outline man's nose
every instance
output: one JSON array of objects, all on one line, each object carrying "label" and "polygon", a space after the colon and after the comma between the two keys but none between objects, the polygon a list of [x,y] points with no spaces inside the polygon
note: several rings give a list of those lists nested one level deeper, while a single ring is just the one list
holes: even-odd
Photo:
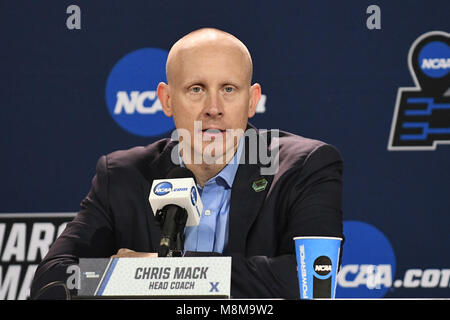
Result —
[{"label": "man's nose", "polygon": [[220,117],[224,114],[223,113],[222,103],[221,103],[219,94],[212,92],[208,94],[208,97],[205,102],[206,102],[205,109],[205,115],[209,117]]}]

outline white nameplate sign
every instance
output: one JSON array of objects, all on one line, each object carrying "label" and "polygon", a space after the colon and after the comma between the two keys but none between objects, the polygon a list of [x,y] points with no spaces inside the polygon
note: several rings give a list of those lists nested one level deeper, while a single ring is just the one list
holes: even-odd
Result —
[{"label": "white nameplate sign", "polygon": [[101,296],[135,296],[178,297],[182,296],[191,297],[230,297],[231,283],[231,257],[193,257],[177,258],[173,257],[167,258],[122,258],[100,259],[80,259],[79,265],[81,270],[81,281],[78,295],[86,297]]}]

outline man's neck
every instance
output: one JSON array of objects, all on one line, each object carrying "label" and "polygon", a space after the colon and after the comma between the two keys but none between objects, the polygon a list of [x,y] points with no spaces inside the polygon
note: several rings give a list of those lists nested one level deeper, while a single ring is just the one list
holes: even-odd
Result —
[{"label": "man's neck", "polygon": [[201,163],[197,163],[193,160],[195,160],[194,151],[187,156],[191,158],[187,162],[183,155],[183,151],[186,148],[182,148],[179,155],[182,159],[184,166],[191,171],[192,171],[196,179],[196,182],[203,188],[207,181],[216,176],[220,171],[226,167],[231,160],[235,157],[240,145],[239,143],[233,147],[233,152],[225,152],[220,156],[214,159],[211,159],[213,163],[208,163],[204,161],[203,157],[199,158],[202,159]]},{"label": "man's neck", "polygon": [[205,164],[185,164],[185,165],[188,169],[192,171],[196,179],[196,182],[203,188],[207,181],[218,174],[227,164],[209,164],[203,163]]},{"label": "man's neck", "polygon": [[218,174],[221,170],[225,168],[235,155],[237,151],[237,146],[235,146],[232,153],[228,152],[224,153],[221,157],[217,158],[215,162],[210,164],[204,161],[199,164],[194,162],[194,158],[190,159],[191,161],[187,162],[184,158],[183,160],[185,167],[192,171],[196,179],[196,182],[203,188],[206,182]]}]

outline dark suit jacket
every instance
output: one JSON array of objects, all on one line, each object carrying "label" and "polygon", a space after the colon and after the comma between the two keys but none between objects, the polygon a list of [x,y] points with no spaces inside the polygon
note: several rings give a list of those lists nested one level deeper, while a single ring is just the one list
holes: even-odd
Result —
[{"label": "dark suit jacket", "polygon": [[[281,131],[277,140],[261,131],[255,131],[267,144],[261,143],[259,147],[273,150],[278,144],[279,168],[277,174],[264,176],[268,182],[266,189],[256,193],[251,184],[262,176],[260,171],[264,166],[261,162],[249,164],[248,142],[244,154],[248,162],[239,165],[232,188],[229,218],[229,240],[224,255],[232,256],[232,297],[279,297],[293,299],[299,298],[295,251],[293,236],[318,235],[343,237],[341,203],[343,163],[339,152],[332,146],[319,141],[305,138]],[[79,257],[109,257],[123,247],[142,252],[157,252],[160,240],[160,227],[156,221],[148,200],[151,184],[154,179],[163,179],[175,165],[171,160],[171,152],[178,142],[168,139],[163,139],[145,147],[137,147],[124,151],[116,151],[99,159],[90,192],[81,204],[81,210],[53,245],[37,269],[31,290],[32,299],[40,288],[52,281],[59,280],[66,281],[66,267],[77,262]],[[49,298],[64,297],[63,291],[51,290],[41,297]]]}]

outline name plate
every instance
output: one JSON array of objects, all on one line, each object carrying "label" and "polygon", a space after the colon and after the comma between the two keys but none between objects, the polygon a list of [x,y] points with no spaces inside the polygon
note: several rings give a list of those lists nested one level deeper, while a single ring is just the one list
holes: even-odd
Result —
[{"label": "name plate", "polygon": [[158,258],[111,258],[91,259],[79,258],[79,265],[81,273],[78,297],[110,297],[117,296],[124,297],[129,296],[170,297],[194,297],[221,298],[230,297],[231,283],[231,257],[183,257],[179,258],[173,257],[167,258],[162,257]]}]

